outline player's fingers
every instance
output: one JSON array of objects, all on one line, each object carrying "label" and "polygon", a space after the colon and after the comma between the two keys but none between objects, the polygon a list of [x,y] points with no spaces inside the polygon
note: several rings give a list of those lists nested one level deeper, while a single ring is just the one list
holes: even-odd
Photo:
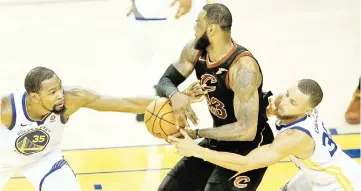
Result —
[{"label": "player's fingers", "polygon": [[277,109],[276,105],[275,104],[274,100],[270,100],[272,101],[269,103],[270,108],[273,110]]},{"label": "player's fingers", "polygon": [[178,19],[182,9],[183,8],[179,7],[176,13],[176,14],[175,18]]},{"label": "player's fingers", "polygon": [[190,9],[185,8],[181,8],[181,11],[179,13],[177,18],[179,18],[183,16],[184,15],[189,12]]},{"label": "player's fingers", "polygon": [[190,139],[191,139],[187,132],[185,130],[181,129],[180,128],[180,133],[185,137],[183,138]]},{"label": "player's fingers", "polygon": [[195,113],[191,107],[192,106],[188,105],[187,110],[191,116],[192,120],[193,118],[195,122],[194,125],[198,125],[199,120]]},{"label": "player's fingers", "polygon": [[204,96],[202,95],[198,95],[193,97],[192,96],[191,103],[200,102],[204,99]]},{"label": "player's fingers", "polygon": [[192,89],[192,93],[193,92],[197,95],[203,92],[203,91],[200,85],[198,85]]},{"label": "player's fingers", "polygon": [[198,96],[197,96],[195,100],[196,102],[200,102],[204,100],[202,99],[206,98],[202,95]]},{"label": "player's fingers", "polygon": [[190,127],[188,121],[187,120],[186,113],[187,111],[183,109],[181,113],[180,114],[180,118],[184,123],[186,127]]},{"label": "player's fingers", "polygon": [[196,96],[205,95],[209,92],[201,90],[196,92]]},{"label": "player's fingers", "polygon": [[197,124],[196,119],[194,119],[190,112],[187,110],[187,112],[185,113],[187,117],[193,124]]},{"label": "player's fingers", "polygon": [[175,125],[178,130],[179,128],[179,112],[176,110],[173,111],[175,121]]},{"label": "player's fingers", "polygon": [[168,136],[168,140],[172,143],[170,144],[174,144],[174,143],[179,141],[180,140],[176,137],[178,136],[173,135],[172,136]]},{"label": "player's fingers", "polygon": [[175,3],[179,1],[180,0],[173,0],[170,6],[174,6]]},{"label": "player's fingers", "polygon": [[195,87],[198,85],[199,85],[200,81],[198,80],[190,84],[190,87],[194,88]]},{"label": "player's fingers", "polygon": [[[178,138],[183,138],[183,135],[179,132],[178,132],[174,135],[172,136]],[[182,129],[181,127],[180,129]]]}]

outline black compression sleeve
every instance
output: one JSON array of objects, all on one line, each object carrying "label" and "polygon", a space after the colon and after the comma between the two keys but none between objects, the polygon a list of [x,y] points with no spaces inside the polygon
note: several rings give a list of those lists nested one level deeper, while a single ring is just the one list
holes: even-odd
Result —
[{"label": "black compression sleeve", "polygon": [[170,94],[175,91],[178,91],[177,86],[183,82],[184,82],[186,78],[171,64],[167,69],[159,81],[157,85],[156,91],[159,96],[162,97],[169,97]]}]

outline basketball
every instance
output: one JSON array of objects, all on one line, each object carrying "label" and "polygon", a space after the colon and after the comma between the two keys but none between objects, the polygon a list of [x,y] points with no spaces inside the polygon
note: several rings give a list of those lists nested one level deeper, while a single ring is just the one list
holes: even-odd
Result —
[{"label": "basketball", "polygon": [[[144,119],[145,124],[149,132],[155,137],[166,140],[169,135],[172,135],[178,132],[179,132],[175,124],[175,120],[172,107],[168,98],[165,98],[161,97],[163,98],[158,98],[149,104],[145,112]],[[179,125],[182,129],[185,126],[183,122],[179,120]]]}]

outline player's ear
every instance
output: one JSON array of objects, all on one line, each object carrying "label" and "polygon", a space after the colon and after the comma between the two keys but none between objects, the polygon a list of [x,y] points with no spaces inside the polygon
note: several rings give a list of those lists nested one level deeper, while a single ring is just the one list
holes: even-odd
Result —
[{"label": "player's ear", "polygon": [[207,29],[208,36],[210,37],[214,35],[217,29],[216,25],[215,24],[211,24]]},{"label": "player's ear", "polygon": [[312,112],[313,108],[312,107],[308,107],[307,109],[306,107],[305,114],[306,115],[310,115]]},{"label": "player's ear", "polygon": [[32,102],[39,102],[40,101],[40,97],[39,94],[35,93],[30,93],[29,95],[29,99],[30,98]]}]

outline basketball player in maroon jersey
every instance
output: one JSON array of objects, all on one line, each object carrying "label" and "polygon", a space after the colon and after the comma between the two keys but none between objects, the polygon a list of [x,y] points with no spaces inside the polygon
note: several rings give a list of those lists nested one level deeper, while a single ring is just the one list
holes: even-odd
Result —
[{"label": "basketball player in maroon jersey", "polygon": [[[264,94],[262,91],[263,77],[260,66],[254,56],[245,48],[237,44],[231,39],[232,16],[228,8],[222,4],[209,4],[204,6],[197,19],[195,27],[196,38],[185,46],[178,61],[170,65],[161,78],[157,86],[158,95],[170,98],[176,119],[182,120],[189,126],[187,119],[197,124],[198,119],[190,105],[192,99],[185,94],[178,91],[177,86],[183,82],[194,70],[201,84],[207,92],[206,97],[210,113],[213,118],[214,128],[186,130],[193,139],[204,138],[200,145],[214,150],[231,152],[245,155],[258,146],[271,143],[273,139],[273,134],[267,123],[266,108],[268,104],[267,98],[271,93]],[[234,177],[235,171],[229,170],[194,157],[183,157],[168,174],[159,187],[158,191],[226,191],[230,190],[245,191],[252,191],[256,190],[267,168],[246,172]]]}]

